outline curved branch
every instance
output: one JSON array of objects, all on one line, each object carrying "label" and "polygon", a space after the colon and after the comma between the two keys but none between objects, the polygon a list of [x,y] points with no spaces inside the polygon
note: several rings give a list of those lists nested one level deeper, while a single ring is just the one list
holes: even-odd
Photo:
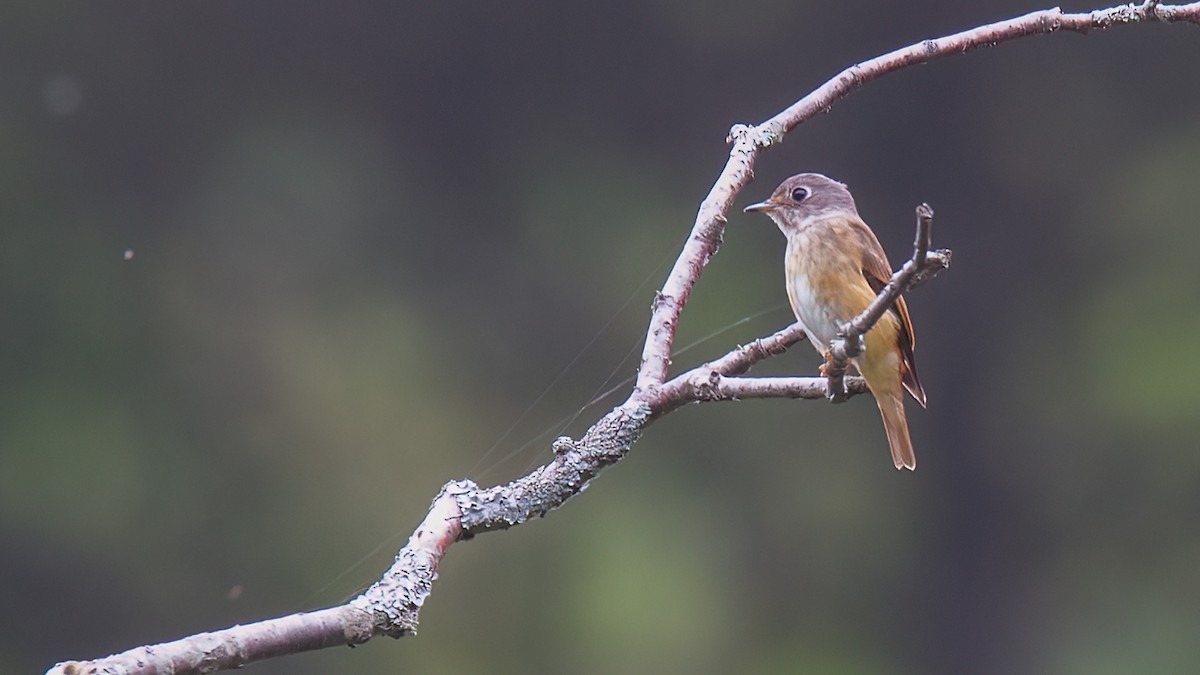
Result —
[{"label": "curved branch", "polygon": [[[932,59],[1035,34],[1068,30],[1080,32],[1148,21],[1200,23],[1200,2],[1166,6],[1153,1],[1082,13],[1066,13],[1052,9],[918,43],[854,65],[759,126],[735,125],[728,136],[732,145],[728,162],[700,207],[690,235],[654,303],[635,389],[627,401],[601,418],[578,441],[563,437],[554,443],[555,459],[515,482],[483,490],[470,481],[452,481],[442,489],[425,518],[384,576],[361,596],[342,606],[269,620],[137,649],[93,661],[59,663],[48,672],[66,675],[197,673],[240,667],[252,661],[340,644],[358,644],[378,634],[398,637],[415,633],[419,609],[430,591],[442,556],[451,543],[485,531],[505,528],[546,513],[584,489],[594,475],[623,456],[651,420],[687,403],[742,398],[781,397],[820,398],[827,382],[820,378],[737,378],[759,360],[780,353],[802,338],[802,331],[793,325],[666,382],[676,324],[697,278],[721,243],[726,214],[739,190],[750,180],[758,152],[782,140],[786,133],[874,78]],[[847,394],[862,389],[859,378],[846,378]],[[907,281],[910,286],[923,278],[919,271]]]}]

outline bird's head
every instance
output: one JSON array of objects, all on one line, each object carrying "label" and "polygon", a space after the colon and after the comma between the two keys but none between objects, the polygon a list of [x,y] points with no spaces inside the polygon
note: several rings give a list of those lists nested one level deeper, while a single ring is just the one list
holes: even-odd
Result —
[{"label": "bird's head", "polygon": [[803,173],[788,178],[779,185],[768,199],[745,207],[744,212],[765,212],[786,235],[796,232],[813,220],[833,215],[851,215],[858,218],[855,202],[845,184],[816,173]]}]

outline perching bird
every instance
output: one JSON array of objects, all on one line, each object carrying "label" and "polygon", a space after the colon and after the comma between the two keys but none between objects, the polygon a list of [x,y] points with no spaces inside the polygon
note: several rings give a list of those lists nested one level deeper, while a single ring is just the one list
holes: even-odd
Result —
[{"label": "perching bird", "polygon": [[[814,347],[825,356],[840,327],[863,311],[887,283],[893,271],[877,238],[859,215],[853,198],[845,185],[820,174],[806,173],[787,178],[767,200],[746,207],[745,211],[766,212],[787,238],[785,265],[788,298],[797,319]],[[865,350],[851,361],[864,378],[879,407],[896,469],[915,469],[916,464],[903,406],[903,390],[907,390],[923,407],[927,401],[915,367],[913,329],[904,299],[900,296],[865,336]]]}]

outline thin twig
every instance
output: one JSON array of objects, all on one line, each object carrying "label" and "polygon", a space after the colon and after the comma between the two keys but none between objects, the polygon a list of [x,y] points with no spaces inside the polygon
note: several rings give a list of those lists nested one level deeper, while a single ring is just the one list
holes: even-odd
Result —
[{"label": "thin twig", "polygon": [[[821,399],[826,396],[826,379],[819,377],[728,377],[715,373],[705,373],[701,371],[693,371],[686,381],[688,387],[685,395],[680,398],[680,402],[699,402],[767,398]],[[848,377],[845,382],[850,395],[867,393],[865,382],[861,377]]]},{"label": "thin twig", "polygon": [[755,364],[763,359],[783,353],[794,344],[805,339],[805,334],[801,324],[795,323],[769,336],[757,339],[746,345],[736,348],[724,356],[707,364],[708,368],[717,373],[728,376],[740,375],[746,372]]}]

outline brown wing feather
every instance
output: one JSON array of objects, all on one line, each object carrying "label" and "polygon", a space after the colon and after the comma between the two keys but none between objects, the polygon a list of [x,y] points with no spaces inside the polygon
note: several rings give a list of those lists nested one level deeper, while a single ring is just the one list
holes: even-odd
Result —
[{"label": "brown wing feather", "polygon": [[[904,298],[900,296],[896,301],[890,311],[898,317],[900,326],[899,343],[903,361],[902,378],[903,385],[916,401],[926,407],[926,396],[918,376],[915,361],[915,337],[910,317]],[[864,277],[877,295],[886,285],[892,274],[886,255],[874,234],[865,224],[859,221],[862,228],[858,228],[863,240],[862,268]]]}]

